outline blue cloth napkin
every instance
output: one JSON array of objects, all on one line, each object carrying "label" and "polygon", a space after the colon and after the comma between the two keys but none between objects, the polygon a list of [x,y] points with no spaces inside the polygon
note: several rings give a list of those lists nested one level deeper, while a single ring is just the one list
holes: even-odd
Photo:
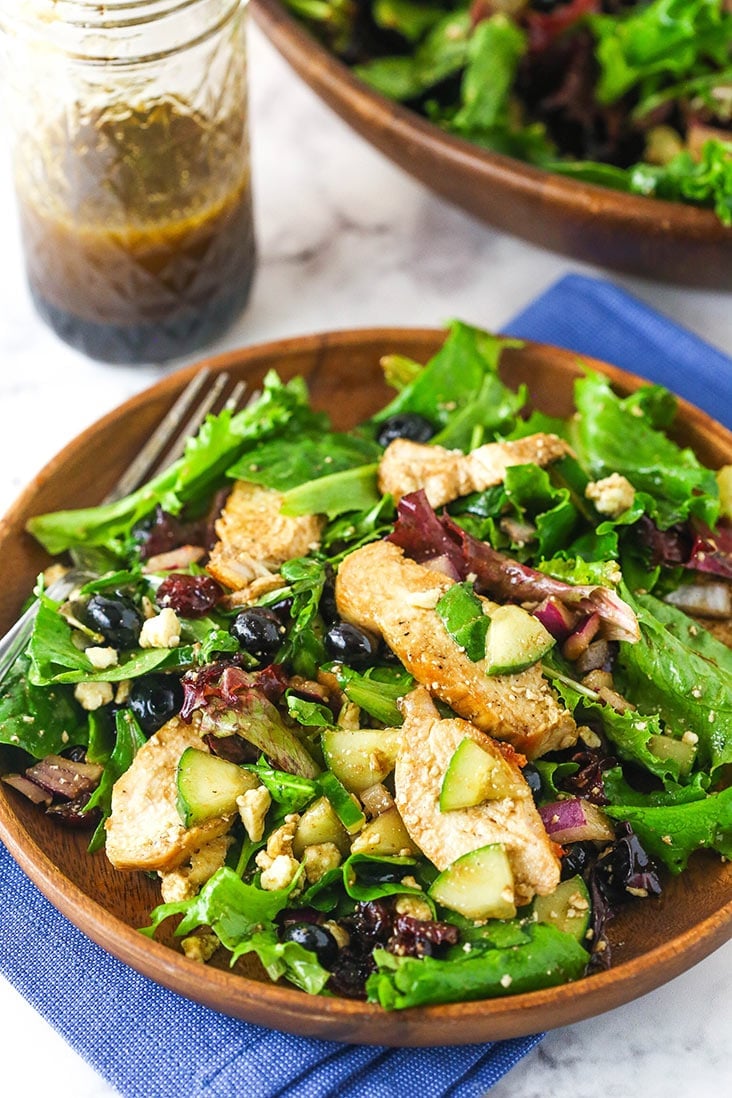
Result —
[{"label": "blue cloth napkin", "polygon": [[732,429],[732,358],[611,283],[578,275],[566,275],[503,327],[507,334],[555,345],[601,359],[667,387]]},{"label": "blue cloth napkin", "polygon": [[[0,845],[0,904],[3,920],[0,936],[0,971],[88,1062],[127,1098],[231,1098],[236,1095],[258,1098],[479,1098],[540,1041],[541,1036],[464,1047],[398,1050],[347,1045],[288,1036],[229,1018],[188,1001],[156,985],[110,957],[62,917],[33,886]],[[560,345],[607,360],[667,385],[732,425],[732,360],[608,283],[570,275],[552,287],[506,327],[510,334]]]}]

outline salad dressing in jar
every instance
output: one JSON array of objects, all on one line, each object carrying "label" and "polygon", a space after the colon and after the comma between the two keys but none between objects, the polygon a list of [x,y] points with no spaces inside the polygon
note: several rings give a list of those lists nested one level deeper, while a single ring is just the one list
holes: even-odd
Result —
[{"label": "salad dressing in jar", "polygon": [[[246,67],[242,2],[155,0],[142,4],[127,0],[102,6],[68,0],[40,0],[21,15],[9,16],[0,2],[0,11],[12,38],[11,91],[18,101],[14,169],[29,286],[38,312],[63,339],[95,358],[115,362],[163,361],[189,352],[211,341],[230,325],[246,304],[255,266],[247,124]],[[29,89],[32,72],[45,83]]]}]

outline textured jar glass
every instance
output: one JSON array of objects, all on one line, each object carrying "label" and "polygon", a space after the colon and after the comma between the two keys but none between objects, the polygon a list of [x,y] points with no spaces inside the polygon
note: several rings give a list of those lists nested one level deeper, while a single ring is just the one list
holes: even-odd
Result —
[{"label": "textured jar glass", "polygon": [[78,0],[0,0],[0,24],[5,32],[6,112],[13,135],[13,165],[29,285],[38,312],[63,339],[95,358],[113,362],[165,361],[205,345],[228,327],[246,304],[255,266],[247,114],[245,0],[113,0],[104,4]]}]

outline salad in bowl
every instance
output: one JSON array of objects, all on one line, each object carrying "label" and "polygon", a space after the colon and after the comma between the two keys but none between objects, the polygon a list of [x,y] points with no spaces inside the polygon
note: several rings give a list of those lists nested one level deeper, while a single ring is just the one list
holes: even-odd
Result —
[{"label": "salad in bowl", "polygon": [[4,781],[65,826],[89,828],[89,858],[106,858],[119,874],[147,874],[159,882],[159,899],[142,934],[173,931],[185,956],[204,964],[255,956],[269,975],[315,995],[360,999],[389,1010],[514,995],[572,982],[613,964],[612,917],[629,905],[651,904],[702,849],[727,859],[732,851],[732,720],[730,467],[713,471],[669,436],[676,398],[655,384],[620,397],[605,376],[587,366],[575,383],[575,414],[562,419],[529,409],[527,387],[508,388],[498,370],[513,342],[458,322],[426,366],[394,350],[382,362],[393,399],[351,431],[339,431],[311,405],[303,379],[267,374],[259,397],[243,411],[210,416],[175,466],[117,504],[36,515],[27,527],[49,553],[82,559],[92,574],[60,604],[46,594],[52,572],[38,579],[39,609],[30,643],[0,688]]}]

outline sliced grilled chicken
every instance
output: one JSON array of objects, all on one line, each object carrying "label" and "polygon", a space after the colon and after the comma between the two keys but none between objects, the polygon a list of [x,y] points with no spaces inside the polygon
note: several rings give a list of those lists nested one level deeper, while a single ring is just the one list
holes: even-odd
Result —
[{"label": "sliced grilled chicken", "polygon": [[314,515],[286,516],[281,513],[282,493],[249,482],[237,481],[215,526],[219,540],[212,551],[207,569],[216,579],[234,590],[241,590],[256,580],[275,574],[280,564],[289,559],[305,555],[318,546],[323,523],[322,517]]},{"label": "sliced grilled chicken", "polygon": [[517,440],[486,444],[467,454],[437,446],[416,443],[406,439],[396,439],[387,446],[379,466],[379,487],[382,493],[390,493],[396,502],[404,495],[423,488],[431,506],[435,508],[467,494],[499,484],[504,480],[507,467],[532,463],[543,467],[572,452],[567,444],[557,435],[538,433]]},{"label": "sliced grilled chicken", "polygon": [[185,749],[191,747],[208,752],[207,748],[201,739],[194,720],[188,724],[174,716],[139,749],[130,767],[118,780],[113,789],[111,814],[107,822],[106,854],[113,865],[118,869],[171,871],[181,865],[205,844],[228,831],[233,821],[233,816],[220,817],[190,828],[185,827],[178,812],[176,775],[178,763]]},{"label": "sliced grilled chicken", "polygon": [[573,744],[578,736],[574,719],[560,704],[537,665],[515,674],[487,676],[483,661],[473,662],[447,632],[434,607],[453,580],[405,557],[401,548],[384,540],[365,546],[344,558],[336,579],[336,597],[339,613],[345,619],[382,636],[412,675],[455,711],[483,731],[510,744],[530,759]]},{"label": "sliced grilled chicken", "polygon": [[[500,843],[504,845],[514,877],[515,900],[519,906],[530,901],[535,894],[546,895],[555,889],[560,879],[560,862],[535,807],[531,793],[518,767],[507,758],[495,741],[463,719],[441,719],[427,690],[419,686],[403,699],[401,704],[405,719],[395,773],[396,803],[410,837],[438,869],[444,869],[462,855],[489,844]],[[499,758],[515,772],[515,795],[487,801],[475,806],[443,812],[439,806],[440,789],[450,760],[464,738],[469,737],[489,754]]]}]

